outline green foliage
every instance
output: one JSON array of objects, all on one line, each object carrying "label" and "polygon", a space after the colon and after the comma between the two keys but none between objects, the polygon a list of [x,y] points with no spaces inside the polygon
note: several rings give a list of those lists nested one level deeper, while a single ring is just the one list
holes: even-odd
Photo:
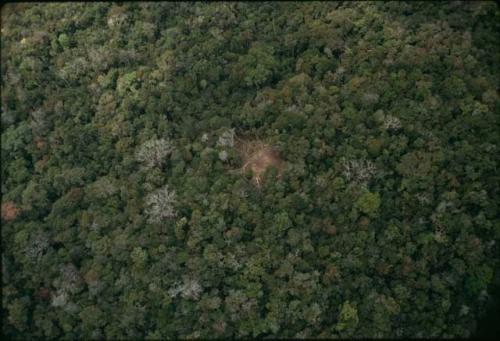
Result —
[{"label": "green foliage", "polygon": [[482,290],[486,290],[491,282],[493,278],[493,271],[490,267],[486,265],[482,265],[474,270],[472,274],[468,276],[466,280],[465,287],[467,291],[470,295],[475,295],[479,294]]},{"label": "green foliage", "polygon": [[70,39],[67,34],[63,33],[61,33],[58,38],[58,41],[60,45],[64,48],[68,48],[70,43]]},{"label": "green foliage", "polygon": [[342,305],[340,309],[339,320],[335,327],[339,331],[350,330],[354,330],[357,326],[359,322],[358,313],[356,308],[351,305],[349,301],[345,301]]},{"label": "green foliage", "polygon": [[375,217],[379,208],[380,204],[380,198],[378,194],[376,193],[364,192],[359,198],[356,202],[356,207],[364,213],[371,217]]},{"label": "green foliage", "polygon": [[28,321],[28,312],[26,304],[23,299],[16,299],[7,306],[9,322],[19,331],[25,331],[28,327],[27,323]]},{"label": "green foliage", "polygon": [[269,81],[270,81],[278,66],[278,61],[273,57],[274,49],[273,47],[256,41],[250,48],[247,55],[240,57],[238,62],[234,67],[240,72],[244,72],[243,77],[244,84],[248,86],[253,86],[260,87],[264,85]]},{"label": "green foliage", "polygon": [[122,96],[126,94],[126,91],[130,91],[134,93],[138,91],[137,90],[135,86],[135,84],[137,81],[137,73],[134,71],[124,75],[117,80],[117,92]]},{"label": "green foliage", "polygon": [[[471,336],[489,304],[499,277],[500,216],[499,139],[499,50],[500,12],[495,2],[229,2],[17,3],[2,6],[1,71],[2,333],[9,339],[375,338],[427,338]],[[252,169],[244,164],[261,144],[273,148],[282,162],[280,167],[268,167],[256,187]]]}]

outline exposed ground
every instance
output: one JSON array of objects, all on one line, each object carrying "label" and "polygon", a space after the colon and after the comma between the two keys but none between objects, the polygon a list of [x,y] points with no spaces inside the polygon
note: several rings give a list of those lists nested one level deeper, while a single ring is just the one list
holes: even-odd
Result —
[{"label": "exposed ground", "polygon": [[237,140],[236,146],[243,161],[242,171],[244,173],[251,169],[252,173],[252,182],[258,187],[260,187],[262,180],[262,176],[268,167],[273,166],[277,168],[279,178],[282,174],[284,163],[275,147],[269,145],[259,140],[249,141],[238,139]]}]

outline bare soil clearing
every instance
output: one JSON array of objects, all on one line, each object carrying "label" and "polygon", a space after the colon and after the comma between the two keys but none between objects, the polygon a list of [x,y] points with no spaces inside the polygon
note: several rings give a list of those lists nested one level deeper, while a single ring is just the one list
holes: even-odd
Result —
[{"label": "bare soil clearing", "polygon": [[248,141],[237,139],[236,146],[240,154],[243,161],[243,165],[241,169],[244,173],[251,169],[252,173],[252,182],[258,187],[260,187],[262,181],[262,177],[264,173],[269,167],[274,166],[278,171],[278,178],[281,177],[284,165],[283,161],[280,157],[279,152],[273,147],[261,141]]}]

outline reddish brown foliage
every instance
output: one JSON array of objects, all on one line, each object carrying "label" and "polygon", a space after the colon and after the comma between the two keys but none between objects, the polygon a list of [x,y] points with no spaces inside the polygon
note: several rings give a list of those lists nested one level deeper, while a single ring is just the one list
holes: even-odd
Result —
[{"label": "reddish brown foliage", "polygon": [[48,288],[42,287],[35,293],[35,297],[41,300],[48,300],[50,297],[50,292]]},{"label": "reddish brown foliage", "polygon": [[334,282],[338,275],[338,269],[334,266],[329,266],[326,270],[323,277],[323,280],[325,284],[330,284]]},{"label": "reddish brown foliage", "polygon": [[92,269],[91,269],[84,275],[84,279],[87,284],[90,285],[94,284],[98,282],[98,275],[96,271]]},{"label": "reddish brown foliage", "polygon": [[45,146],[45,142],[44,140],[40,138],[36,138],[34,141],[35,145],[39,150],[43,148]]},{"label": "reddish brown foliage", "polygon": [[14,203],[10,202],[5,202],[1,204],[1,216],[2,220],[6,221],[10,221],[14,219],[15,219],[19,212],[19,210],[15,205]]},{"label": "reddish brown foliage", "polygon": [[324,231],[329,235],[333,235],[332,236],[337,234],[337,229],[335,225],[329,225],[324,227]]}]

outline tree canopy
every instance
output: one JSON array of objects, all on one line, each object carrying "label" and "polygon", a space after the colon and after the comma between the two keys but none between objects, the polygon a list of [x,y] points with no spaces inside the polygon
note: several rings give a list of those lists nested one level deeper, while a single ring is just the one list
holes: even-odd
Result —
[{"label": "tree canopy", "polygon": [[499,65],[500,12],[496,2],[227,2],[21,3],[4,5],[1,10],[1,100],[2,334],[11,339],[51,338],[86,339],[241,338],[470,337],[500,284]]}]

